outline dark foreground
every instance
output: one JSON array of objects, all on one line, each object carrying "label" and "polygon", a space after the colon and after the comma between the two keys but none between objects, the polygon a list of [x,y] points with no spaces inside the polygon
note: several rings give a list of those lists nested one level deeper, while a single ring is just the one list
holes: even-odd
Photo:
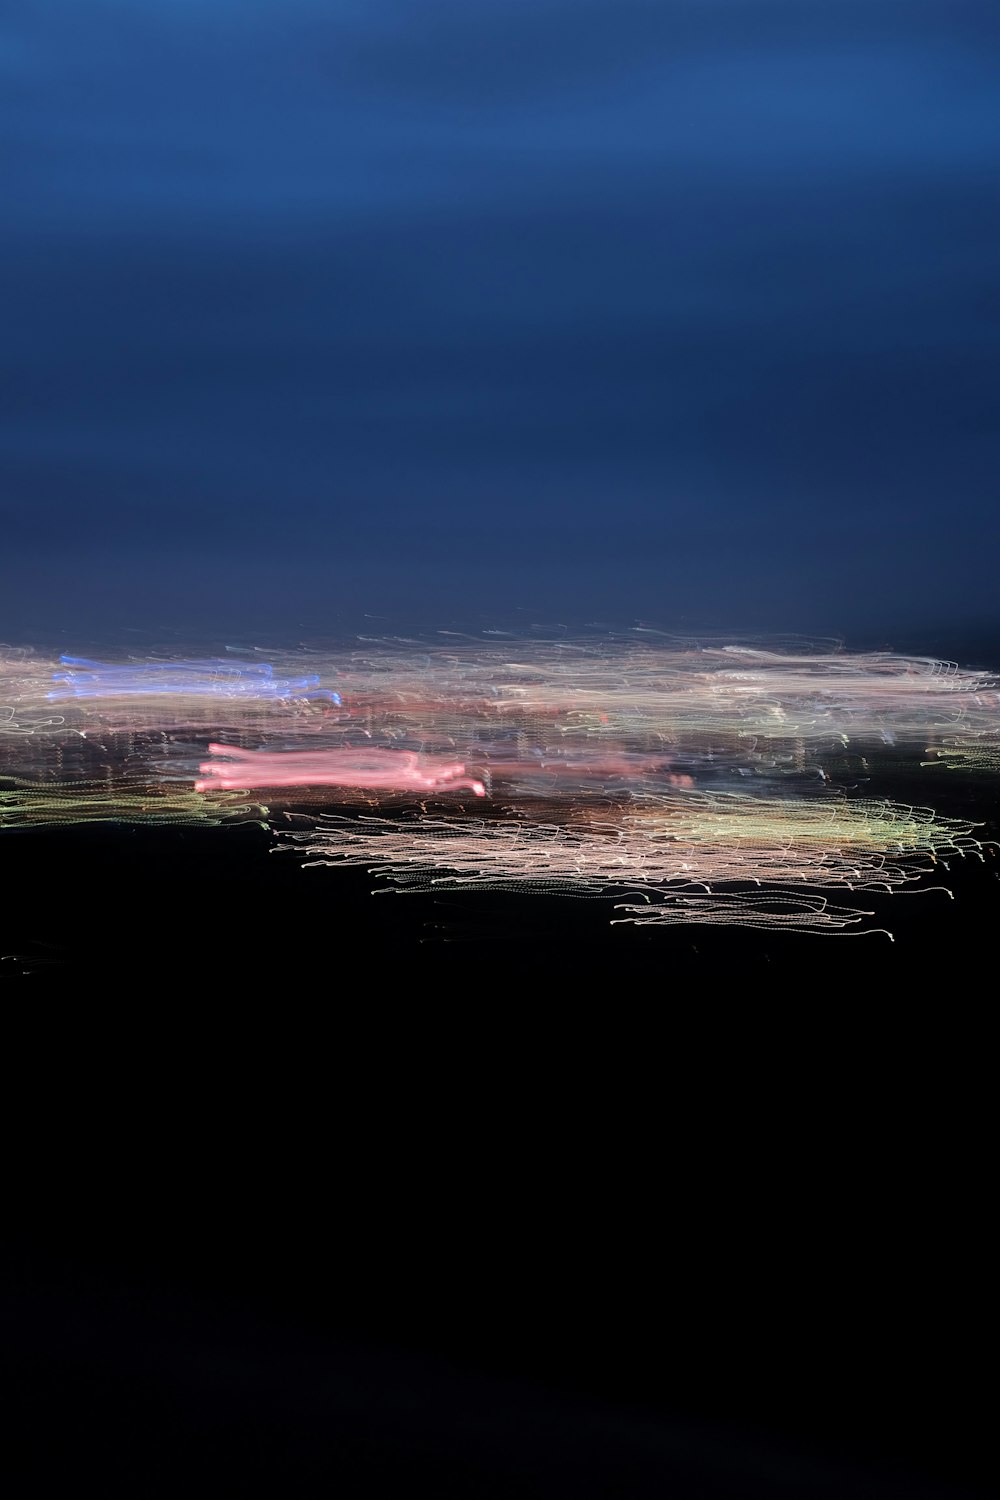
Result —
[{"label": "dark foreground", "polygon": [[[953,892],[878,898],[877,916],[897,937],[815,937],[703,928],[641,931],[609,926],[603,902],[500,896],[372,896],[373,880],[268,854],[264,832],[244,829],[14,833],[6,842],[4,1037],[6,1136],[4,1317],[16,1496],[85,1486],[132,1493],[645,1496],[957,1496],[982,1492],[991,1477],[988,1365],[996,1334],[986,1226],[995,1130],[990,1034],[997,864],[950,871]],[[942,811],[966,810],[957,781]]]}]

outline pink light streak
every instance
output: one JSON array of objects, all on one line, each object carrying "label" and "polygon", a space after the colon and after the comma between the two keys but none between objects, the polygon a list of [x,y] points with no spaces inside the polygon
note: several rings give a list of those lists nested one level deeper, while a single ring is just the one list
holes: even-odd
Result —
[{"label": "pink light streak", "polygon": [[439,791],[470,790],[479,798],[487,795],[483,782],[464,776],[465,763],[437,756],[385,749],[336,749],[306,752],[255,751],[213,743],[208,746],[210,754],[228,758],[224,761],[210,761],[200,764],[201,779],[195,782],[195,791],[232,790],[267,787],[329,787],[423,793]]}]

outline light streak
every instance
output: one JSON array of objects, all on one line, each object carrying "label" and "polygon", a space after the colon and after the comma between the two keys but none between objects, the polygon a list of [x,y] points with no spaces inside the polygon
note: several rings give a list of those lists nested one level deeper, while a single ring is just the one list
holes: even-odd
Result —
[{"label": "light streak", "polygon": [[229,759],[201,763],[202,779],[195,782],[195,790],[295,787],[332,787],[420,793],[467,789],[479,797],[486,796],[483,782],[464,776],[464,763],[397,750],[379,749],[336,749],[314,752],[276,752],[245,750],[220,744],[209,744],[209,752]]},{"label": "light streak", "polygon": [[187,696],[226,697],[253,700],[274,700],[322,698],[339,705],[340,695],[321,686],[318,674],[293,679],[274,676],[274,668],[268,663],[237,663],[223,660],[171,661],[117,664],[64,656],[60,659],[63,670],[53,674],[54,689],[47,693],[47,699],[56,701],[73,698],[98,699],[127,696]]},{"label": "light streak", "polygon": [[133,784],[94,782],[32,783],[5,777],[0,785],[0,829],[92,823],[216,825],[233,820],[263,822],[269,809],[234,796],[205,797],[189,789],[158,786],[138,788]]},{"label": "light streak", "polygon": [[588,895],[640,893],[643,904],[621,906],[634,921],[764,921],[768,912],[779,927],[790,900],[787,887],[800,887],[792,903],[800,930],[828,930],[850,924],[844,912],[802,894],[812,891],[891,892],[917,884],[947,856],[983,855],[972,822],[937,817],[932,811],[889,802],[819,798],[806,802],[733,796],[675,793],[641,797],[560,822],[522,815],[505,818],[322,816],[314,829],[278,834],[285,847],[295,847],[312,863],[360,867],[398,889],[503,889]]},{"label": "light streak", "polygon": [[274,652],[269,663],[215,658],[114,664],[69,656],[54,666],[25,652],[0,652],[0,733],[58,738],[94,728],[191,730],[257,735],[257,748],[304,749],[290,738],[356,742],[360,729],[374,746],[453,754],[456,759],[527,762],[511,741],[520,733],[549,761],[595,759],[599,745],[607,760],[681,752],[717,764],[727,756],[735,767],[771,769],[775,756],[805,759],[890,746],[902,753],[948,743],[957,748],[995,741],[1000,725],[1000,689],[992,675],[925,658],[810,650],[700,647],[637,635],[562,641],[371,642],[322,653]]}]

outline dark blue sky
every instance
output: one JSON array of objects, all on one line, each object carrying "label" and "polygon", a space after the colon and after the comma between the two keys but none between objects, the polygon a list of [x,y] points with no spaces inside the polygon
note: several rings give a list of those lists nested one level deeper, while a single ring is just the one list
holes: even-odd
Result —
[{"label": "dark blue sky", "polygon": [[103,627],[337,628],[367,612],[441,622],[471,612],[531,618],[691,621],[834,630],[997,618],[1000,319],[1000,5],[990,0],[5,0],[0,21],[0,142],[3,177],[0,636]]}]

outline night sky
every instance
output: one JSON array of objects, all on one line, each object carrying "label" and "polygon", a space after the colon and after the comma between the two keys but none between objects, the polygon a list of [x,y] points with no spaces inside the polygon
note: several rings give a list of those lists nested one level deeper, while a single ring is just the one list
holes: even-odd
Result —
[{"label": "night sky", "polygon": [[1000,363],[1000,5],[988,0],[314,0],[6,0],[0,25],[0,138],[3,174],[0,639],[98,631],[335,630],[363,619],[663,622],[839,632],[980,621],[995,614]]}]

